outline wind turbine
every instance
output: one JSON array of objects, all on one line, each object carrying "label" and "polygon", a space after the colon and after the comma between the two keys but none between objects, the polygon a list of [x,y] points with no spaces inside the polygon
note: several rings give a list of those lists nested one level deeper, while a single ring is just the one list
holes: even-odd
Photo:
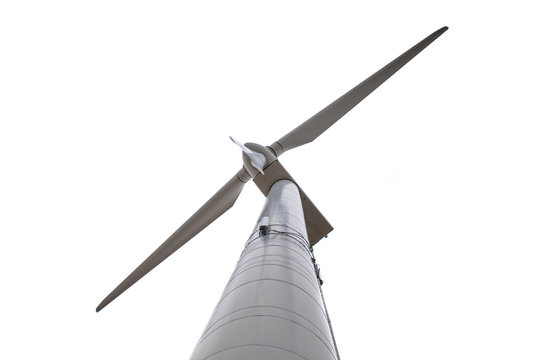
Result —
[{"label": "wind turbine", "polygon": [[313,246],[334,229],[278,160],[284,152],[313,141],[449,28],[444,27],[434,32],[309,119],[269,146],[252,143],[243,144],[230,137],[242,149],[243,167],[213,196],[101,302],[96,310],[98,312],[234,205],[245,184],[252,179],[267,198],[261,213],[219,302],[190,359],[311,359],[340,359],[322,293],[318,268],[313,253]]}]

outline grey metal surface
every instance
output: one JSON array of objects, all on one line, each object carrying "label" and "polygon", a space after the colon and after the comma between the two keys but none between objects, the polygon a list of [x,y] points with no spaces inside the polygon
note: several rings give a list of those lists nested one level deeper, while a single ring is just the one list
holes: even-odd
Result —
[{"label": "grey metal surface", "polygon": [[[217,306],[191,357],[192,360],[236,360],[243,359],[256,360],[260,359],[287,360],[295,359],[324,360],[336,360],[337,356],[322,299],[318,280],[315,272],[306,231],[299,190],[292,181],[282,180],[275,183],[270,190],[262,212]],[[259,225],[265,216],[269,217],[269,228],[266,236],[260,234]]]},{"label": "grey metal surface", "polygon": [[[300,191],[302,205],[307,231],[308,238],[311,247],[314,245],[334,229],[324,216],[305,193],[297,184]],[[265,174],[259,174],[254,177],[254,181],[264,195],[267,196],[273,184],[278,181],[285,179],[296,182],[293,178],[277,159],[265,168]]]},{"label": "grey metal surface", "polygon": [[234,205],[246,181],[251,177],[246,173],[245,169],[241,169],[238,173],[231,178],[226,184],[195,213],[140,265],[122,282],[100,303],[96,310],[98,312],[159,264],[191,239]]},{"label": "grey metal surface", "polygon": [[365,80],[312,117],[275,142],[270,147],[274,152],[277,157],[286,151],[313,141],[354,107],[395,73],[448,29],[446,26],[433,33]]}]

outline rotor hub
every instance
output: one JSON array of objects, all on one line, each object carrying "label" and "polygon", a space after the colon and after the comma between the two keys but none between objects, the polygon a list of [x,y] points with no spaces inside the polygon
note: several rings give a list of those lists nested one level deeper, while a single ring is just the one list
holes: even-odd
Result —
[{"label": "rotor hub", "polygon": [[[244,146],[251,150],[264,156],[265,158],[265,163],[263,167],[263,170],[277,159],[271,150],[266,147],[259,144],[253,143],[246,143]],[[244,151],[242,155],[245,168],[251,177],[253,178],[261,172],[253,166],[249,157]]]}]

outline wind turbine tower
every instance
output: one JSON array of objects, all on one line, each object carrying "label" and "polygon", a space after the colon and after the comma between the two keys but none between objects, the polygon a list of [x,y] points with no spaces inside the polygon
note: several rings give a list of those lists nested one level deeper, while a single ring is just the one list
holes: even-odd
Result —
[{"label": "wind turbine tower", "polygon": [[98,312],[234,205],[244,185],[252,179],[266,197],[266,202],[225,289],[191,357],[192,360],[254,360],[258,359],[325,360],[340,360],[322,292],[318,266],[313,255],[313,246],[334,229],[277,158],[285,152],[313,141],[449,28],[443,26],[293,130],[269,146],[252,143],[243,144],[231,138],[242,150],[243,166],[229,181],[102,301],[97,308]]}]

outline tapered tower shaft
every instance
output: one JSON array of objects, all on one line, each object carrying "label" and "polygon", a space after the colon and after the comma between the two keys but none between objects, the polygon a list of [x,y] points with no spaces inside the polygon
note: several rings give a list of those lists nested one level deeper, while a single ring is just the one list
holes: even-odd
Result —
[{"label": "tapered tower shaft", "polygon": [[271,187],[263,210],[216,308],[192,355],[191,360],[255,360],[259,359],[288,360],[304,359],[313,360],[334,360],[338,358],[321,291],[318,275],[308,239],[299,189],[291,180],[280,180]]}]

